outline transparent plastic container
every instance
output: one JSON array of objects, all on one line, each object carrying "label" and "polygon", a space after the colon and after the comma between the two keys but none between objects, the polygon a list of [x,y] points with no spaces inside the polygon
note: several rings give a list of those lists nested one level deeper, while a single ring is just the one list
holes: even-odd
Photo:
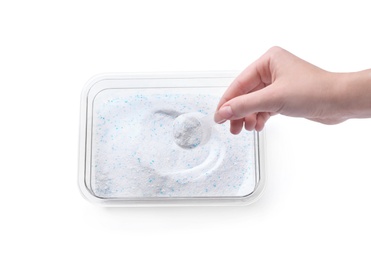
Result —
[{"label": "transparent plastic container", "polygon": [[[263,190],[265,178],[263,164],[263,133],[244,131],[236,136],[229,133],[229,122],[213,125],[206,142],[187,147],[181,147],[175,140],[179,135],[174,136],[174,122],[178,117],[187,113],[198,113],[206,118],[213,114],[220,98],[237,74],[233,72],[207,72],[201,73],[129,75],[125,74],[97,76],[88,82],[82,93],[81,106],[78,183],[83,196],[91,202],[105,206],[151,206],[155,205],[170,206],[201,205],[238,205],[250,203],[257,199]],[[191,134],[186,129],[183,138]]]}]

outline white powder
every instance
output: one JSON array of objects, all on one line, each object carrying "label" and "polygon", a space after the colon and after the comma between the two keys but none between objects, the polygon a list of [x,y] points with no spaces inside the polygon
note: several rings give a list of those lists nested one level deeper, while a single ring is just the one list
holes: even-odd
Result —
[{"label": "white powder", "polygon": [[196,112],[203,116],[213,113],[220,97],[209,94],[196,89],[192,90],[145,89],[141,90],[109,89],[99,93],[94,100],[92,136],[92,148],[91,183],[92,189],[96,196],[107,198],[179,197],[205,197],[246,196],[254,190],[255,184],[255,165],[254,134],[250,132],[244,132],[237,136],[229,134],[229,124],[215,125],[208,142],[200,145],[203,137],[197,121],[182,122],[181,114]]},{"label": "white powder", "polygon": [[181,147],[187,149],[191,149],[195,148],[200,145],[203,140],[203,128],[200,121],[197,117],[191,116],[187,113],[188,114],[183,114],[179,116],[174,120],[173,125],[173,131],[174,141]]}]

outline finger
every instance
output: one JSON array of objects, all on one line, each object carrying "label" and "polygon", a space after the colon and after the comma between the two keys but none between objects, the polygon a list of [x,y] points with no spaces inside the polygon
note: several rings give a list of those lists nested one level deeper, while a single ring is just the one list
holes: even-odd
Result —
[{"label": "finger", "polygon": [[253,131],[251,130],[255,129],[256,123],[256,118],[257,114],[256,113],[248,115],[244,118],[245,124],[245,129],[248,131]]},{"label": "finger", "polygon": [[271,74],[269,66],[270,62],[270,56],[268,51],[256,61],[246,68],[232,83],[226,91],[221,98],[217,108],[218,109],[226,102],[233,98],[250,92],[258,88],[261,88],[267,85],[271,84]]},{"label": "finger", "polygon": [[219,122],[225,119],[230,120],[234,120],[242,118],[254,113],[262,112],[266,112],[277,113],[281,111],[283,106],[283,94],[276,90],[275,91],[274,83],[268,87],[255,92],[239,96],[232,99],[225,103],[215,114],[215,121]]},{"label": "finger", "polygon": [[243,123],[244,121],[243,119],[240,119],[236,120],[230,121],[230,131],[231,133],[236,135],[240,133],[243,127]]},{"label": "finger", "polygon": [[265,124],[268,120],[270,118],[270,114],[266,112],[262,112],[257,115],[257,122],[255,128],[256,131],[260,131],[264,128]]}]

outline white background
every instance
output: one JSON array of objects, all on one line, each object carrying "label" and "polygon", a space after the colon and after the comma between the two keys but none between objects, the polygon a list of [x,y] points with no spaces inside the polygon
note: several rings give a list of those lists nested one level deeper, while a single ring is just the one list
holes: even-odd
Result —
[{"label": "white background", "polygon": [[0,192],[0,259],[153,259],[370,259],[371,225],[371,119],[352,120],[336,126],[325,126],[304,120],[275,116],[267,125],[267,154],[266,163],[268,179],[264,196],[254,204],[244,207],[162,208],[129,208],[107,209],[96,207],[82,198],[77,187],[79,105],[81,89],[90,76],[104,72],[146,72],[171,71],[241,70],[274,45],[279,45],[314,64],[330,71],[353,71],[371,68],[371,17],[367,1],[263,1],[0,1],[0,109],[1,113],[0,144],[1,159]]}]

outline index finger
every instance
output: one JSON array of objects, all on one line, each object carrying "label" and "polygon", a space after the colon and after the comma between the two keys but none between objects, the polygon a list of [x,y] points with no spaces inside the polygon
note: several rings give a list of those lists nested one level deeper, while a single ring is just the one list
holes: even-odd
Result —
[{"label": "index finger", "polygon": [[246,68],[231,84],[221,98],[217,107],[217,111],[225,103],[233,98],[253,91],[264,87],[267,85],[271,84],[270,61],[270,56],[266,53],[253,63]]}]

